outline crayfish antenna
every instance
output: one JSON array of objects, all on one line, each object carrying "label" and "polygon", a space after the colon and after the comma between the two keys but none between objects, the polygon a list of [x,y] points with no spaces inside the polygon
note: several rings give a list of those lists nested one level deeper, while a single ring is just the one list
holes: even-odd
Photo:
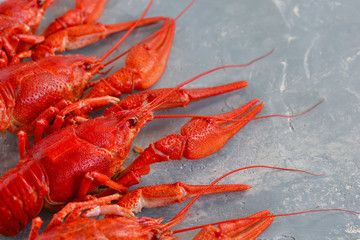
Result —
[{"label": "crayfish antenna", "polygon": [[135,23],[125,34],[118,42],[114,45],[99,59],[101,62],[109,56],[118,46],[124,42],[124,41],[137,26],[143,19],[149,10],[153,2],[153,0],[150,0],[150,1],[147,7],[143,13],[140,17]]},{"label": "crayfish antenna", "polygon": [[309,210],[298,212],[290,213],[280,214],[272,215],[275,217],[290,216],[304,214],[308,213],[321,212],[337,211],[342,212],[351,213],[360,215],[360,212],[354,211],[343,209],[317,209],[313,210]]},{"label": "crayfish antenna", "polygon": [[[341,209],[318,209],[314,210],[310,210],[298,212],[281,214],[270,214],[269,210],[264,210],[248,217],[228,220],[223,221],[214,223],[176,230],[171,232],[174,234],[193,230],[203,228],[201,232],[194,238],[194,240],[207,239],[219,239],[214,237],[219,235],[224,236],[225,234],[230,237],[240,233],[240,234],[235,237],[230,239],[254,239],[262,233],[272,222],[276,217],[288,216],[304,214],[309,213],[320,212],[337,211],[356,214],[360,215],[360,212],[353,211]],[[215,225],[218,225],[218,228],[214,228]]]},{"label": "crayfish antenna", "polygon": [[226,221],[220,223],[217,228],[212,226],[217,224],[216,223],[183,229],[173,231],[174,234],[178,233],[192,230],[202,228],[202,229],[192,240],[200,240],[219,239],[219,237],[223,237],[225,239],[231,239],[235,240],[239,239],[246,240],[254,239],[260,235],[268,226],[270,226],[274,219],[274,218],[267,209],[245,218],[235,219],[230,220]]},{"label": "crayfish antenna", "polygon": [[193,4],[195,1],[196,0],[192,0],[188,6],[174,19],[175,21],[179,19]]},{"label": "crayfish antenna", "polygon": [[[190,103],[201,99],[210,97],[226,93],[237,90],[243,88],[247,86],[247,81],[238,81],[235,82],[218,86],[205,88],[186,89],[182,88],[174,92],[164,100],[164,104],[160,105],[156,110],[160,110],[178,107],[186,107]],[[172,88],[163,88],[159,89],[156,89],[139,92],[135,94],[129,95],[121,100],[119,103],[113,105],[113,106],[106,110],[106,113],[119,111],[119,109],[126,110],[135,109],[140,107],[144,104],[152,101],[158,97],[163,95],[172,90]]]},{"label": "crayfish antenna", "polygon": [[323,99],[321,100],[317,103],[308,109],[303,112],[297,114],[291,115],[271,115],[256,117],[251,120],[254,120],[266,118],[279,117],[289,118],[293,118],[301,116],[311,111],[319,105],[322,104],[325,100]]},{"label": "crayfish antenna", "polygon": [[[107,95],[120,96],[125,93],[130,93],[134,90],[144,90],[148,89],[158,82],[165,70],[171,50],[175,33],[175,20],[170,18],[164,18],[164,17],[158,20],[164,20],[163,27],[150,37],[133,46],[130,50],[126,51],[127,55],[125,62],[125,66],[117,71],[107,78],[103,78],[96,82],[96,86],[91,89],[86,95],[85,98],[97,97],[103,95]],[[116,59],[116,58],[105,64],[105,66]],[[185,10],[185,11],[192,5],[193,1]],[[123,53],[119,57],[124,55]]]},{"label": "crayfish antenna", "polygon": [[193,115],[192,114],[180,115],[160,115],[154,116],[154,119],[159,118],[173,118],[188,117],[197,118],[212,119],[227,122],[239,122],[257,120],[267,118],[279,117],[284,118],[293,118],[301,116],[311,111],[321,104],[326,100],[323,99],[311,107],[304,111],[300,113],[291,115],[282,115],[278,114],[262,116],[250,118],[232,119],[234,118],[224,118],[224,116],[215,115],[213,116]]},{"label": "crayfish antenna", "polygon": [[249,66],[273,53],[274,49],[272,49],[272,50],[264,55],[244,64],[230,65],[226,65],[215,68],[212,69],[198,75],[180,84],[173,88],[172,90],[165,94],[155,99],[147,105],[144,107],[147,107],[149,112],[150,112],[156,109],[162,104],[166,101],[166,98],[179,89],[185,85],[186,85],[194,81],[203,76],[222,69],[228,68],[245,67]]},{"label": "crayfish antenna", "polygon": [[[167,29],[163,27],[157,31],[141,41],[136,45],[138,45],[142,44],[148,41],[153,38],[157,35],[161,34]],[[132,49],[128,49],[128,50],[124,52],[118,56],[106,63],[104,63],[104,66],[106,66],[110,64],[127,54]],[[173,19],[175,23],[191,6],[192,6],[195,1],[196,0],[192,0],[192,1],[177,17]]]}]

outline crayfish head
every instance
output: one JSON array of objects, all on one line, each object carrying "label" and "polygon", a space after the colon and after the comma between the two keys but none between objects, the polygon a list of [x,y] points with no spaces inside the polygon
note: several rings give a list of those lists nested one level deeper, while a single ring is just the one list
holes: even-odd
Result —
[{"label": "crayfish head", "polygon": [[124,111],[115,112],[99,118],[92,119],[80,124],[77,128],[76,133],[78,137],[91,143],[99,148],[105,149],[118,159],[119,167],[124,162],[131,148],[132,143],[140,130],[147,122],[153,119],[152,113],[143,113],[132,110],[122,110]]},{"label": "crayfish head", "polygon": [[50,71],[54,74],[64,82],[71,88],[76,99],[72,99],[75,101],[79,99],[83,94],[84,90],[87,88],[87,84],[95,73],[96,73],[104,67],[100,61],[94,57],[86,57],[82,55],[79,54],[75,55],[64,55],[66,56],[58,55],[40,59],[36,63],[43,69]]},{"label": "crayfish head", "polygon": [[97,73],[102,69],[104,68],[104,66],[99,59],[96,59],[95,56],[90,56],[92,57],[87,57],[83,59],[83,60],[78,63],[78,67],[81,68],[85,69],[84,70],[92,75],[96,74]]},{"label": "crayfish head", "polygon": [[64,69],[67,73],[67,71],[75,72],[80,75],[87,75],[91,76],[97,73],[102,69],[104,68],[104,66],[99,59],[97,59],[93,56],[88,57],[78,54],[74,55],[68,55],[62,56],[56,55],[58,56],[53,56],[42,61],[49,61],[49,59],[54,59],[58,58],[58,64],[62,64],[62,68],[56,67],[59,71],[63,71],[60,69]]}]

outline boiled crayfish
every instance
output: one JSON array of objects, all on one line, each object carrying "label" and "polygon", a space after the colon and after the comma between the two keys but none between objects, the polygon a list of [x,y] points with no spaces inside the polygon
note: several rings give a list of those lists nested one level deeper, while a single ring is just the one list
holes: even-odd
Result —
[{"label": "boiled crayfish", "polygon": [[[222,176],[207,186],[191,186],[180,183],[146,187],[141,188],[128,192],[124,197],[117,194],[93,200],[82,202],[76,202],[70,203],[66,206],[58,213],[54,215],[50,223],[42,234],[38,237],[38,231],[42,223],[40,218],[34,219],[29,240],[40,239],[87,239],[85,238],[106,239],[175,239],[172,234],[184,231],[171,231],[170,228],[182,221],[193,203],[202,195],[216,192],[235,191],[248,189],[250,187],[246,185],[213,185],[225,177],[239,171],[252,168],[267,168],[301,172],[313,175],[314,174],[300,170],[263,166],[251,166],[234,170]],[[246,218],[228,221],[221,223],[217,229],[211,226],[206,227],[193,239],[242,239],[247,240],[254,239],[262,233],[272,222],[274,218],[267,209]],[[167,223],[161,224],[162,218],[155,219],[147,217],[136,218],[132,212],[138,213],[143,207],[159,207],[185,201],[192,197],[194,197],[174,218]],[[88,218],[106,213],[107,217],[101,220],[97,220]],[[115,204],[109,204],[114,200],[119,201]]]},{"label": "boiled crayfish", "polygon": [[144,17],[152,2],[151,1],[148,7],[140,19],[135,22],[124,37],[99,59],[92,57],[86,57],[82,55],[52,56],[39,59],[41,60],[16,64],[0,70],[0,132],[6,130],[16,133],[21,130],[30,135],[37,135],[36,139],[42,138],[36,129],[43,129],[43,123],[50,123],[61,109],[79,100],[87,88],[94,87],[84,98],[90,98],[109,95],[119,96],[123,93],[129,93],[134,89],[147,89],[156,83],[164,71],[171,47],[175,30],[175,20],[166,18],[163,26],[154,36],[144,43],[135,46],[130,50],[126,59],[126,66],[108,78],[89,83],[93,75],[99,72],[105,66],[102,62],[117,46],[123,42],[128,35],[138,24],[149,23]]},{"label": "boiled crayfish", "polygon": [[[57,131],[43,139],[28,150],[25,150],[27,138],[21,131],[19,135],[19,140],[21,161],[15,168],[7,172],[1,179],[0,191],[2,206],[0,216],[7,216],[1,219],[1,233],[7,235],[14,235],[24,227],[28,221],[35,217],[41,209],[45,201],[45,205],[50,208],[70,202],[77,198],[83,199],[87,194],[102,184],[106,185],[118,191],[123,192],[127,190],[126,186],[110,181],[111,177],[116,176],[122,170],[122,166],[129,152],[132,142],[142,127],[149,121],[153,119],[152,111],[166,104],[170,107],[186,105],[190,101],[240,88],[246,86],[243,81],[209,89],[197,90],[178,90],[179,87],[169,90],[164,94],[162,89],[152,95],[161,95],[147,105],[147,100],[151,101],[151,97],[147,99],[140,97],[140,101],[145,105],[139,107],[137,102],[134,109],[122,110],[120,106],[115,106],[108,110],[104,116],[86,121],[78,125],[71,125]],[[247,122],[261,110],[262,103],[243,116],[243,120],[222,127],[223,120],[210,121],[200,124],[196,120],[190,123],[188,127],[197,128],[203,125],[203,136],[205,141],[207,136],[212,141],[214,149],[218,149]],[[198,149],[194,149],[195,142],[190,139],[196,138],[200,133],[191,131],[182,133],[182,140],[176,145],[162,144],[160,151],[165,152],[174,152],[178,149],[177,158],[182,154],[189,158],[197,158],[204,157],[212,153],[207,151],[207,145],[201,154]],[[254,100],[245,106],[226,115],[227,118],[237,118],[256,104],[258,100]],[[140,162],[143,170],[147,161],[151,161],[156,155],[150,156],[147,151],[140,157],[146,160]],[[127,186],[139,181],[137,176],[126,174]],[[9,200],[16,196],[18,201],[13,202]],[[223,140],[214,142],[214,137]],[[134,173],[133,169],[127,173]],[[182,145],[182,150],[177,148]],[[206,144],[200,142],[200,146]]]},{"label": "boiled crayfish", "polygon": [[43,42],[49,33],[54,33],[67,27],[79,25],[86,23],[94,23],[101,14],[107,1],[108,0],[94,0],[90,1],[78,0],[76,2],[76,8],[69,11],[50,25],[42,36],[35,35],[38,27],[46,10],[56,0],[7,0],[0,3],[0,59],[0,67],[4,67],[8,65],[8,63],[17,63],[21,58],[30,57],[32,52],[27,50],[36,44]]},{"label": "boiled crayfish", "polygon": [[[17,63],[23,58],[32,57],[36,59],[50,55],[54,55],[55,51],[63,51],[66,49],[77,49],[92,43],[110,34],[128,29],[133,25],[135,21],[118,24],[104,25],[100,23],[94,23],[100,16],[106,4],[107,0],[94,0],[88,1],[80,0],[76,0],[76,8],[70,10],[50,24],[43,34],[40,36],[35,35],[41,20],[46,10],[55,0],[6,0],[0,4],[0,67],[4,67],[8,65]],[[161,17],[155,17],[142,21],[139,26],[165,19]],[[40,44],[35,51],[27,50],[36,44]]]},{"label": "boiled crayfish", "polygon": [[14,61],[13,59],[17,57],[17,55],[26,50],[30,43],[30,46],[41,42],[44,40],[44,36],[38,36],[34,35],[42,18],[50,4],[54,2],[54,0],[8,0],[1,3],[0,4],[0,67],[4,67],[8,65],[8,62]]},{"label": "boiled crayfish", "polygon": [[[193,191],[186,189],[190,186],[179,183],[168,185],[153,186],[140,188],[132,191],[123,196],[116,194],[101,198],[83,202],[76,202],[70,203],[54,216],[42,234],[38,235],[39,230],[42,224],[42,220],[38,217],[33,220],[32,228],[30,233],[29,240],[56,239],[115,239],[119,240],[124,239],[136,239],[151,240],[160,239],[164,240],[177,239],[174,235],[186,231],[203,228],[192,240],[255,240],[265,229],[271,225],[275,217],[286,216],[315,212],[334,211],[346,212],[360,215],[359,212],[337,209],[324,209],[310,210],[301,212],[273,215],[269,210],[264,210],[244,218],[230,220],[177,230],[171,230],[172,227],[185,219],[188,211],[193,203],[203,194],[208,194],[215,187],[223,190],[224,185],[213,185],[223,178],[235,172],[242,170],[261,167],[291,171],[298,171],[313,175],[312,173],[294,169],[289,169],[265,166],[251,166],[234,170],[222,176],[209,185],[197,189],[200,191]],[[189,197],[194,197],[176,216],[166,223],[162,223],[162,218],[155,219],[148,217],[134,217],[133,212],[138,213],[142,208],[163,206],[185,201]],[[105,215],[105,219],[97,220],[89,217],[96,217],[100,215]],[[116,204],[110,202],[116,200]],[[190,192],[194,193],[189,195]]]},{"label": "boiled crayfish", "polygon": [[[178,239],[173,236],[173,232],[169,229],[182,220],[187,211],[182,211],[167,223],[162,223],[162,218],[155,219],[148,217],[143,217],[137,218],[125,207],[121,207],[123,201],[118,194],[87,202],[71,203],[53,217],[51,222],[42,234],[38,237],[38,231],[42,224],[42,220],[38,217],[33,220],[33,224],[29,240],[54,239],[86,239],[90,238],[97,239],[142,239],[146,240],[159,239]],[[234,239],[230,237],[237,235],[235,239],[240,239],[247,240],[254,239],[262,233],[272,222],[274,218],[271,216],[269,211],[264,210],[247,218],[220,224],[218,230],[210,225],[204,228],[194,239]],[[101,214],[109,214],[109,216],[101,220],[96,220],[88,217],[98,216]],[[185,200],[174,201],[176,196],[167,196],[169,205]],[[118,204],[107,204],[112,200],[119,200]],[[65,223],[61,224],[66,214],[70,214]],[[152,192],[151,194],[159,194],[164,195],[164,192]],[[79,214],[86,209],[85,213]]]}]

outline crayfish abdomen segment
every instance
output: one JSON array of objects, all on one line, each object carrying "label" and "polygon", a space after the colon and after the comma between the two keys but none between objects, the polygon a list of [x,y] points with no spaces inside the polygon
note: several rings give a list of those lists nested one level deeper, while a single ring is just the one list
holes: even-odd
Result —
[{"label": "crayfish abdomen segment", "polygon": [[6,173],[0,180],[0,234],[14,236],[34,218],[39,213],[42,208],[44,200],[44,196],[48,194],[48,185],[46,176],[41,167],[35,160],[29,160],[24,162],[20,162],[17,166]]}]

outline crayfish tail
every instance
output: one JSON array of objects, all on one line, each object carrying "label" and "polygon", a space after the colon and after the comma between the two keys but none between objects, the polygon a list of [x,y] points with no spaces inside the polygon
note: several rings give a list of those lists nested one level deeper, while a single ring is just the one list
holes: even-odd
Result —
[{"label": "crayfish tail", "polygon": [[0,234],[7,236],[15,236],[20,231],[39,213],[43,206],[44,201],[43,197],[47,195],[48,191],[47,183],[47,179],[40,165],[35,161],[30,160],[20,163],[14,168],[7,172],[0,180]]}]

